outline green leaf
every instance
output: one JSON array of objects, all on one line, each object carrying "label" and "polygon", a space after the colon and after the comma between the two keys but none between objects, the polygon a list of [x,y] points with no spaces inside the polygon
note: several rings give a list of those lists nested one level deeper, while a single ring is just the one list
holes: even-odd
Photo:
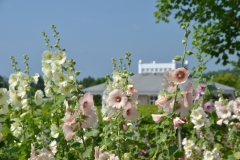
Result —
[{"label": "green leaf", "polygon": [[88,148],[83,152],[83,158],[91,157],[90,156],[92,151],[92,147],[90,146],[86,147]]},{"label": "green leaf", "polygon": [[176,146],[172,146],[170,147],[169,148],[169,156],[173,155],[178,149],[178,147]]},{"label": "green leaf", "polygon": [[167,135],[168,134],[164,133],[160,136],[160,139],[156,142],[159,144],[164,141],[165,141],[166,137],[167,139]]}]

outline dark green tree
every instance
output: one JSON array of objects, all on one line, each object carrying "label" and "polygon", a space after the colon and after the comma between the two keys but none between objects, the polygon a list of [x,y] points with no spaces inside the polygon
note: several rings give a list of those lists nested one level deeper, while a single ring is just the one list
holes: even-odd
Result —
[{"label": "dark green tree", "polygon": [[161,21],[169,22],[169,17],[174,16],[175,19],[177,19],[180,25],[184,22],[194,23],[193,32],[193,40],[192,45],[198,48],[201,53],[205,53],[218,58],[216,62],[217,63],[221,62],[224,66],[229,63],[229,55],[236,54],[240,60],[240,38],[239,40],[240,32],[240,0],[157,0],[156,5],[157,10],[154,14],[156,18],[157,23]]}]

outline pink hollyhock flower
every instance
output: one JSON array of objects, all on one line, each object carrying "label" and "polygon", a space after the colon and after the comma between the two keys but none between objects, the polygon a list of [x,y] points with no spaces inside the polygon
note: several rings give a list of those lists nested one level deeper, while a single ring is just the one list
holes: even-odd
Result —
[{"label": "pink hollyhock flower", "polygon": [[174,71],[168,71],[164,73],[163,76],[162,81],[162,85],[164,88],[165,89],[169,92],[173,92],[175,90],[176,86],[173,82],[172,72]]},{"label": "pink hollyhock flower", "polygon": [[112,106],[110,107],[119,109],[125,106],[127,102],[128,98],[126,97],[125,92],[124,94],[121,90],[117,89],[114,89],[113,91],[109,93],[108,102],[108,106]]},{"label": "pink hollyhock flower", "polygon": [[205,84],[200,84],[195,91],[194,96],[194,100],[198,100],[200,96],[200,95],[204,95],[204,89],[208,86]]},{"label": "pink hollyhock flower", "polygon": [[123,108],[123,117],[129,120],[133,121],[137,119],[138,115],[138,113],[137,108],[135,104],[130,102],[127,102],[126,106]]},{"label": "pink hollyhock flower", "polygon": [[174,70],[173,71],[172,73],[173,81],[175,84],[179,84],[184,83],[187,79],[189,75],[189,71],[182,67],[183,68],[178,68]]},{"label": "pink hollyhock flower", "polygon": [[204,104],[204,110],[207,112],[212,113],[213,111],[213,103],[212,102],[208,102]]},{"label": "pink hollyhock flower", "polygon": [[240,98],[239,98],[235,99],[235,100],[233,104],[233,111],[235,115],[240,116]]},{"label": "pink hollyhock flower", "polygon": [[190,110],[190,106],[188,107],[184,106],[184,100],[182,97],[178,99],[176,103],[176,113],[180,113],[180,118],[183,118],[187,116],[189,112],[188,111]]},{"label": "pink hollyhock flower", "polygon": [[159,123],[163,118],[164,117],[167,115],[163,114],[152,114],[152,118],[155,123]]},{"label": "pink hollyhock flower", "polygon": [[131,101],[132,102],[136,104],[138,104],[138,92],[134,87],[133,85],[128,85],[127,88],[127,96],[129,96]]},{"label": "pink hollyhock flower", "polygon": [[128,85],[127,88],[128,92],[133,93],[135,90],[134,86],[132,85]]},{"label": "pink hollyhock flower", "polygon": [[123,125],[123,129],[126,130],[128,129],[128,126],[124,121]]},{"label": "pink hollyhock flower", "polygon": [[166,97],[160,97],[155,103],[155,105],[159,106],[163,106],[168,100],[168,98]]},{"label": "pink hollyhock flower", "polygon": [[63,128],[63,132],[66,140],[67,141],[71,140],[74,134],[75,134],[74,130],[70,125],[64,124],[62,128]]},{"label": "pink hollyhock flower", "polygon": [[91,115],[92,112],[94,112],[94,104],[93,97],[90,92],[86,92],[88,93],[85,93],[83,97],[80,98],[79,103],[80,104],[79,109],[82,110],[82,113],[87,116],[90,115]]},{"label": "pink hollyhock flower", "polygon": [[174,129],[176,129],[181,125],[179,124],[184,124],[185,122],[178,117],[176,117],[176,119],[175,117],[173,121],[174,125]]},{"label": "pink hollyhock flower", "polygon": [[97,121],[97,116],[96,112],[93,112],[92,114],[88,116],[84,119],[86,121],[82,122],[81,123],[81,127],[86,128],[90,128],[94,126],[95,123],[96,125]]},{"label": "pink hollyhock flower", "polygon": [[193,95],[192,82],[189,82],[185,89],[184,96],[184,106],[186,107],[190,107],[193,103]]}]

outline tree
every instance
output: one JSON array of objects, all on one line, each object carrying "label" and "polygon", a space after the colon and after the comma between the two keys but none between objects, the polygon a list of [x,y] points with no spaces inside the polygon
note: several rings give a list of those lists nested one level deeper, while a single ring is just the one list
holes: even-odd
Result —
[{"label": "tree", "polygon": [[169,22],[169,17],[173,14],[175,19],[178,19],[178,23],[181,24],[184,22],[191,22],[195,23],[195,27],[193,29],[193,40],[192,45],[198,48],[201,53],[205,53],[211,55],[211,57],[218,57],[216,63],[220,62],[224,65],[228,64],[229,60],[228,55],[236,54],[240,60],[240,41],[239,37],[240,33],[240,0],[157,0],[156,6],[157,10],[154,14],[157,19],[157,23],[161,21]]}]

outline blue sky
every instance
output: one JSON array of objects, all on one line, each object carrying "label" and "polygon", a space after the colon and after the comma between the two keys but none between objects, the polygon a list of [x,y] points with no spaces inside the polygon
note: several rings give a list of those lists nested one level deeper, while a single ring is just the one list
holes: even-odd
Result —
[{"label": "blue sky", "polygon": [[[119,58],[124,56],[126,52],[131,52],[132,65],[131,68],[132,72],[137,73],[138,61],[141,59],[145,64],[154,61],[158,63],[166,63],[171,61],[175,55],[182,55],[183,51],[183,46],[181,42],[184,37],[184,32],[173,18],[170,23],[164,23],[156,24],[156,20],[153,14],[156,11],[155,6],[155,0],[140,1],[138,0],[128,0],[114,1],[110,0],[94,1],[91,0],[87,1],[80,0],[70,1],[44,0],[38,1],[28,0],[20,1],[0,0],[0,54],[1,58],[0,67],[0,75],[7,77],[13,72],[10,59],[10,55],[15,56],[15,60],[19,62],[18,67],[24,69],[23,60],[23,54],[28,54],[31,73],[32,75],[36,73],[42,74],[41,67],[41,56],[43,51],[47,50],[41,32],[45,31],[51,39],[50,44],[55,44],[55,39],[51,37],[53,33],[49,26],[54,23],[60,33],[61,42],[60,40],[61,47],[65,47],[68,58],[72,58],[77,62],[76,69],[81,71],[79,79],[91,76],[95,78],[102,77],[112,72],[111,58]],[[208,71],[223,69],[227,68],[220,65],[214,65],[215,58],[208,65]],[[189,62],[190,67],[196,66],[197,62],[194,57],[185,57]],[[188,49],[191,49],[190,44]]]}]

